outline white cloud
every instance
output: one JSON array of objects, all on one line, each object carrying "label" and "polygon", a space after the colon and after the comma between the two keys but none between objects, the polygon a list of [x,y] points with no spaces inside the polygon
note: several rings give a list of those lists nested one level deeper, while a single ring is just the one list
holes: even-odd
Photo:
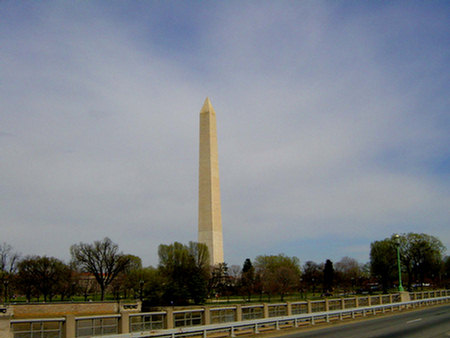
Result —
[{"label": "white cloud", "polygon": [[[330,236],[352,237],[359,248],[365,244],[368,258],[369,243],[397,231],[425,232],[439,237],[448,247],[450,234],[446,229],[449,218],[448,169],[435,169],[448,155],[449,138],[446,126],[447,91],[425,91],[438,85],[424,75],[432,61],[433,72],[441,69],[440,84],[447,75],[444,56],[449,47],[432,47],[422,60],[411,59],[411,32],[401,30],[417,13],[408,11],[399,23],[395,5],[374,12],[358,7],[353,17],[342,15],[338,5],[319,3],[243,5],[209,3],[203,11],[204,19],[200,23],[193,8],[189,20],[176,10],[173,18],[161,25],[166,9],[131,10],[133,21],[116,6],[104,13],[101,5],[34,5],[31,14],[13,5],[12,17],[0,24],[4,47],[0,60],[1,95],[0,134],[2,231],[5,240],[24,253],[46,254],[68,259],[70,244],[110,237],[125,251],[141,256],[146,264],[156,264],[158,243],[196,240],[197,204],[198,114],[205,96],[210,96],[217,112],[226,256],[232,265],[268,251],[296,254],[295,242],[318,241],[300,260],[310,257],[346,256],[345,248],[330,245]],[[397,49],[389,45],[391,27],[398,27],[406,42]],[[423,21],[418,24],[435,37],[440,25]],[[183,32],[171,28],[181,26],[189,31]],[[427,15],[439,15],[430,9]]]}]

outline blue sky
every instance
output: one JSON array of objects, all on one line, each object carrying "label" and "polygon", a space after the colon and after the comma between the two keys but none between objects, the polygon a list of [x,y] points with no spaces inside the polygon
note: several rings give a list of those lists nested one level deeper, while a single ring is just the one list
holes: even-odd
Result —
[{"label": "blue sky", "polygon": [[370,243],[395,233],[422,232],[435,236],[450,248],[450,115],[449,111],[450,7],[448,1],[223,1],[147,1],[33,2],[1,1],[0,8],[0,186],[1,242],[6,242],[25,255],[34,254],[54,256],[69,261],[69,245],[110,237],[125,252],[140,256],[146,265],[157,265],[157,245],[177,241],[186,243],[197,238],[198,115],[206,96],[210,98],[217,114],[225,259],[231,265],[241,265],[248,256],[284,253],[304,261],[338,260],[347,255],[363,263],[369,260]]}]

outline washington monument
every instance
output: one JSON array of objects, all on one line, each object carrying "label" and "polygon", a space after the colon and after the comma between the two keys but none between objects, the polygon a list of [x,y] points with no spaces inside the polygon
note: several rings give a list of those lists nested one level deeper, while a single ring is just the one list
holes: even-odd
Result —
[{"label": "washington monument", "polygon": [[218,160],[217,131],[216,128],[216,115],[209,99],[207,97],[200,112],[200,134],[199,157],[199,201],[198,224],[198,242],[206,244],[208,248],[210,257],[210,264],[213,265],[224,262],[222,229],[221,214],[220,191]]}]

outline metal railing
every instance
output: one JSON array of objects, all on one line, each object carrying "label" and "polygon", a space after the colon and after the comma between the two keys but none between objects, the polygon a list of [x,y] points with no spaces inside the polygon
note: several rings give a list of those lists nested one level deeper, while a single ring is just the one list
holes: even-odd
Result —
[{"label": "metal railing", "polygon": [[163,330],[154,332],[139,332],[115,335],[102,336],[105,338],[129,338],[168,337],[173,338],[195,336],[201,336],[205,338],[214,333],[227,333],[231,338],[243,333],[256,334],[270,330],[279,330],[285,328],[292,328],[304,325],[314,325],[319,322],[329,322],[333,320],[342,320],[346,318],[350,318],[363,317],[369,315],[374,315],[388,311],[392,312],[408,308],[412,308],[423,305],[448,302],[450,300],[450,296],[440,297],[386,304],[347,309],[313,313],[251,320],[202,326]]}]

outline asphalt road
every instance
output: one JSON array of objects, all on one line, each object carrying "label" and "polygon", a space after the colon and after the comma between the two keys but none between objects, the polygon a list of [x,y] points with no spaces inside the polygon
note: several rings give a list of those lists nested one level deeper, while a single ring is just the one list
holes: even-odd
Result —
[{"label": "asphalt road", "polygon": [[445,338],[450,338],[450,304],[421,310],[385,316],[377,318],[340,325],[336,325],[320,329],[286,335],[279,335],[285,338]]}]

